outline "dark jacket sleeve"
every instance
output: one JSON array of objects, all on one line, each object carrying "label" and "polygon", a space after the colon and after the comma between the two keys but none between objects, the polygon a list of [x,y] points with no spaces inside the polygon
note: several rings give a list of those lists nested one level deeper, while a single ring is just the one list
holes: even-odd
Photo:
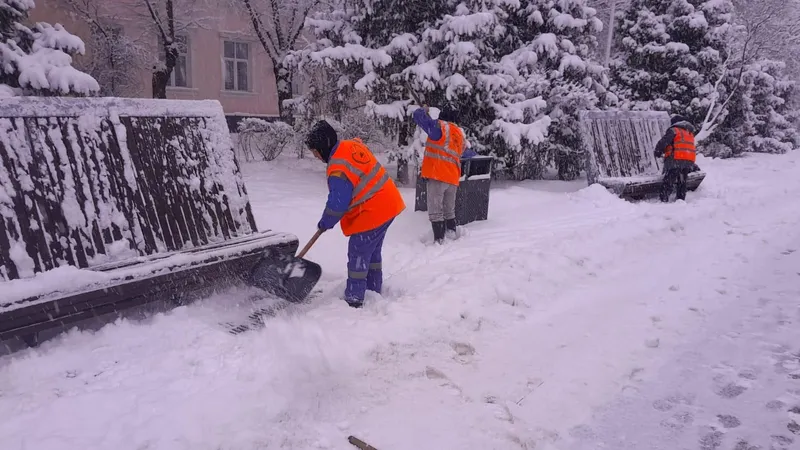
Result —
[{"label": "dark jacket sleeve", "polygon": [[676,134],[673,128],[669,128],[666,132],[664,136],[660,139],[656,146],[654,153],[655,157],[663,157],[665,153],[667,146],[671,144],[674,140]]}]

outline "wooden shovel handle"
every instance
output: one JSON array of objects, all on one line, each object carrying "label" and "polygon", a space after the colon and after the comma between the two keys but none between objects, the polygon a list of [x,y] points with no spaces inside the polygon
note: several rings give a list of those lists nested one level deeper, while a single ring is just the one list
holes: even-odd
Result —
[{"label": "wooden shovel handle", "polygon": [[427,104],[426,104],[420,100],[419,96],[417,94],[412,88],[409,81],[406,81],[406,87],[415,103],[417,103],[419,106],[427,108]]},{"label": "wooden shovel handle", "polygon": [[307,253],[324,231],[325,230],[319,229],[317,231],[301,251],[297,254],[297,258],[303,258],[305,255]]}]

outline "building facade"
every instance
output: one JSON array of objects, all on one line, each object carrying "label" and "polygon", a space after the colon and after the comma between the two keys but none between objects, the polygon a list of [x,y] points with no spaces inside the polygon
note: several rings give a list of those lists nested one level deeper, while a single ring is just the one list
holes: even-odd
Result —
[{"label": "building facade", "polygon": [[[232,127],[243,117],[277,118],[279,114],[277,90],[271,61],[263,47],[252,31],[246,14],[233,7],[223,8],[218,0],[196,0],[190,4],[182,3],[175,15],[182,18],[176,30],[176,38],[179,44],[179,56],[167,89],[167,98],[190,100],[214,99],[219,100]],[[116,95],[134,97],[152,97],[152,68],[164,57],[159,45],[160,39],[154,22],[142,8],[147,2],[126,0],[36,0],[36,6],[30,13],[31,22],[41,21],[61,24],[71,32],[81,37],[86,44],[86,54],[75,58],[76,67],[83,68],[93,55],[93,43],[98,42],[89,25],[93,16],[126,36],[128,42],[134,42],[141,54],[132,68],[133,85],[125,93]],[[95,9],[90,10],[79,7],[93,4]]]}]

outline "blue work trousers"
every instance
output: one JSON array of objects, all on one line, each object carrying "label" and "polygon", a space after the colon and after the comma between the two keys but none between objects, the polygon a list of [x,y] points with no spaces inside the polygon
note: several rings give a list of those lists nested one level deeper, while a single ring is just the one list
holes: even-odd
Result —
[{"label": "blue work trousers", "polygon": [[350,237],[348,247],[348,277],[345,292],[345,301],[354,306],[360,305],[364,300],[366,290],[381,293],[383,279],[382,274],[382,258],[381,253],[385,235],[394,219],[392,219],[377,228],[360,233],[354,234]]}]

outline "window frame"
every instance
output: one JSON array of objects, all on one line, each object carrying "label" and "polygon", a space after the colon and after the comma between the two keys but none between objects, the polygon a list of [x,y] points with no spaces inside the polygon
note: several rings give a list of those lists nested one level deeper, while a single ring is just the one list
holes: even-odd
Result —
[{"label": "window frame", "polygon": [[[222,91],[229,93],[250,93],[254,92],[253,88],[252,67],[253,60],[252,55],[252,51],[253,47],[252,42],[232,37],[223,37],[221,49]],[[240,89],[239,82],[239,63],[244,63],[246,68],[245,71],[246,89]],[[229,89],[227,83],[227,64],[229,61],[233,66],[233,87]],[[233,56],[226,56],[226,44],[233,44]],[[242,57],[237,53],[241,45],[246,47],[246,57]]]}]

